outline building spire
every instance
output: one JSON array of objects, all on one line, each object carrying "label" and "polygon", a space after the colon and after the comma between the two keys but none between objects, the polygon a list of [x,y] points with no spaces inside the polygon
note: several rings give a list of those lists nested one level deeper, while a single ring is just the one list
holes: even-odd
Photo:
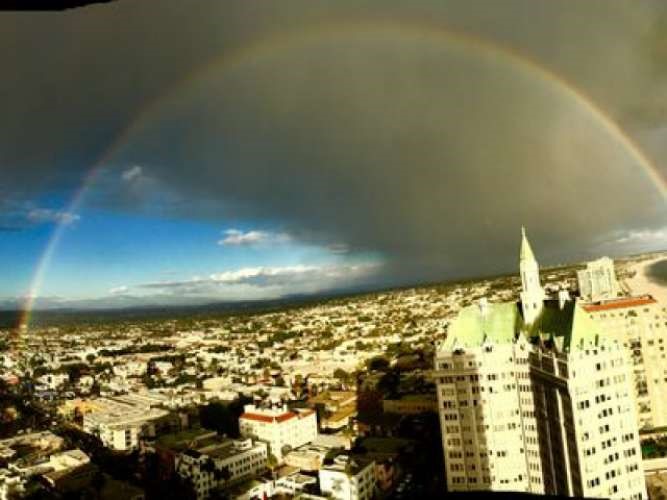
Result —
[{"label": "building spire", "polygon": [[531,247],[526,235],[525,227],[523,225],[521,228],[522,239],[521,243],[520,258],[521,261],[530,260],[535,260],[535,258]]},{"label": "building spire", "polygon": [[524,320],[526,324],[531,324],[541,313],[545,296],[544,291],[541,286],[539,275],[539,266],[536,260],[529,242],[526,235],[525,229],[522,225],[522,236],[519,267],[522,285],[521,302]]}]

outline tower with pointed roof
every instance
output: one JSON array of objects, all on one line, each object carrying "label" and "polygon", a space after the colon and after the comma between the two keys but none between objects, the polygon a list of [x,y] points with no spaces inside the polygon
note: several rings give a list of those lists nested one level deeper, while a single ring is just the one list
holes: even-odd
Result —
[{"label": "tower with pointed roof", "polygon": [[609,338],[579,301],[570,300],[562,292],[558,298],[546,298],[539,279],[539,267],[523,229],[520,263],[522,287],[521,302],[491,303],[486,300],[463,307],[448,327],[446,337],[436,351],[433,374],[437,385],[438,405],[448,490],[453,491],[519,491],[568,497],[598,497],[639,500],[647,497],[643,474],[632,374],[635,369],[622,343]]},{"label": "tower with pointed roof", "polygon": [[545,294],[540,282],[539,273],[539,266],[535,258],[531,247],[526,235],[525,229],[522,225],[522,237],[520,253],[520,272],[522,285],[521,300],[521,304],[524,322],[530,326],[542,311]]}]

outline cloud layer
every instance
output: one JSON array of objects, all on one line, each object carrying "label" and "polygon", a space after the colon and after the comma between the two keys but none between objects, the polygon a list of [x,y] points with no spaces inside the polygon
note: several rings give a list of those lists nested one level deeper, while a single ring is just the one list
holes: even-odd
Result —
[{"label": "cloud layer", "polygon": [[[58,16],[4,15],[0,20],[0,57],[10,70],[0,80],[0,95],[10,96],[0,117],[0,198],[21,202],[58,190],[74,190],[93,165],[103,163],[114,183],[96,186],[88,201],[108,209],[199,219],[272,221],[293,239],[327,246],[341,253],[377,252],[388,262],[377,282],[403,282],[515,269],[519,226],[525,224],[541,259],[547,263],[586,257],[600,250],[598,243],[613,234],[620,250],[636,243],[642,234],[660,234],[667,219],[666,203],[638,163],[600,121],[557,82],[487,45],[503,47],[570,82],[626,130],[655,163],[663,182],[667,171],[667,5],[663,2],[456,1],[386,2],[339,2],[297,1],[284,4],[239,0],[187,12],[181,2],[164,1],[158,9],[148,3],[119,2]],[[273,232],[232,230],[219,241],[223,245],[254,245],[276,240]],[[286,276],[258,273],[241,281],[274,282]],[[41,212],[42,219],[67,221],[67,214]],[[447,33],[460,31],[486,42],[469,42]],[[221,285],[210,277],[202,284],[186,283],[180,288]],[[643,248],[655,248],[661,241],[644,237]],[[324,277],[304,271],[290,276]],[[49,46],[49,59],[42,58],[44,44]]]}]

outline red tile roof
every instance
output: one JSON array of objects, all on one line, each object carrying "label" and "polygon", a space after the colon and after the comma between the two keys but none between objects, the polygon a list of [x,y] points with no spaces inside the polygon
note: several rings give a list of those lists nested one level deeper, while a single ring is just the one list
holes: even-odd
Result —
[{"label": "red tile roof", "polygon": [[281,415],[277,417],[276,416],[276,421],[281,422],[288,420],[296,416],[296,414],[291,412],[287,412],[287,413]]},{"label": "red tile roof", "polygon": [[288,420],[296,416],[296,414],[291,412],[287,412],[276,416],[263,415],[263,414],[244,412],[240,417],[242,419],[252,420],[267,423],[271,423],[276,422],[280,423]]},{"label": "red tile roof", "polygon": [[656,303],[655,299],[649,295],[644,295],[646,296],[616,299],[596,304],[583,305],[583,308],[588,312],[595,312],[599,311],[633,307]]}]

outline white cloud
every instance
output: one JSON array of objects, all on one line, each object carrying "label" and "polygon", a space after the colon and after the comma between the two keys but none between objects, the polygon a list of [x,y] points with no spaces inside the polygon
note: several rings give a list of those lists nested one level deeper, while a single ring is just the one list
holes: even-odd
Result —
[{"label": "white cloud", "polygon": [[142,175],[143,171],[142,166],[136,165],[124,171],[121,175],[122,179],[126,182],[130,182]]},{"label": "white cloud", "polygon": [[244,232],[237,229],[229,229],[224,232],[225,237],[217,242],[219,245],[228,246],[248,246],[272,243],[283,243],[290,240],[290,236],[285,233],[273,233],[265,231],[255,230]]},{"label": "white cloud", "polygon": [[207,278],[197,277],[187,280],[146,283],[137,287],[165,294],[198,295],[216,295],[220,293],[242,299],[248,296],[278,296],[297,293],[310,293],[344,286],[348,287],[362,282],[376,272],[381,266],[375,262],[353,265],[346,264],[317,266],[309,265],[266,267],[250,267],[210,274]]},{"label": "white cloud", "polygon": [[27,213],[27,217],[31,222],[38,223],[50,222],[64,225],[68,225],[80,220],[80,216],[71,212],[40,208],[34,208]]},{"label": "white cloud", "polygon": [[323,269],[315,266],[286,266],[284,267],[254,267],[244,268],[234,271],[229,271],[210,275],[210,280],[217,283],[246,283],[255,282],[256,284],[263,283],[273,280],[284,278],[290,279],[310,273],[315,273]]},{"label": "white cloud", "polygon": [[614,241],[621,244],[630,243],[648,243],[667,242],[667,227],[656,229],[632,230],[621,236]]},{"label": "white cloud", "polygon": [[123,286],[114,287],[109,290],[109,294],[112,295],[119,295],[127,293],[129,289],[128,287],[123,285]]},{"label": "white cloud", "polygon": [[596,253],[608,253],[612,255],[619,255],[631,253],[637,253],[667,249],[667,226],[660,228],[649,228],[630,230],[616,230],[608,233],[598,238],[596,243],[592,247]]},{"label": "white cloud", "polygon": [[124,285],[111,288],[106,296],[94,298],[64,298],[56,296],[29,296],[0,298],[0,310],[13,310],[23,308],[27,302],[32,302],[34,309],[81,308],[79,309],[171,305],[195,305],[223,301],[262,300],[282,298],[293,295],[307,295],[368,285],[382,268],[382,264],[375,262],[366,262],[358,264],[277,266],[273,267],[248,267],[211,274],[207,276],[194,276],[190,279],[147,283],[129,286]]}]

